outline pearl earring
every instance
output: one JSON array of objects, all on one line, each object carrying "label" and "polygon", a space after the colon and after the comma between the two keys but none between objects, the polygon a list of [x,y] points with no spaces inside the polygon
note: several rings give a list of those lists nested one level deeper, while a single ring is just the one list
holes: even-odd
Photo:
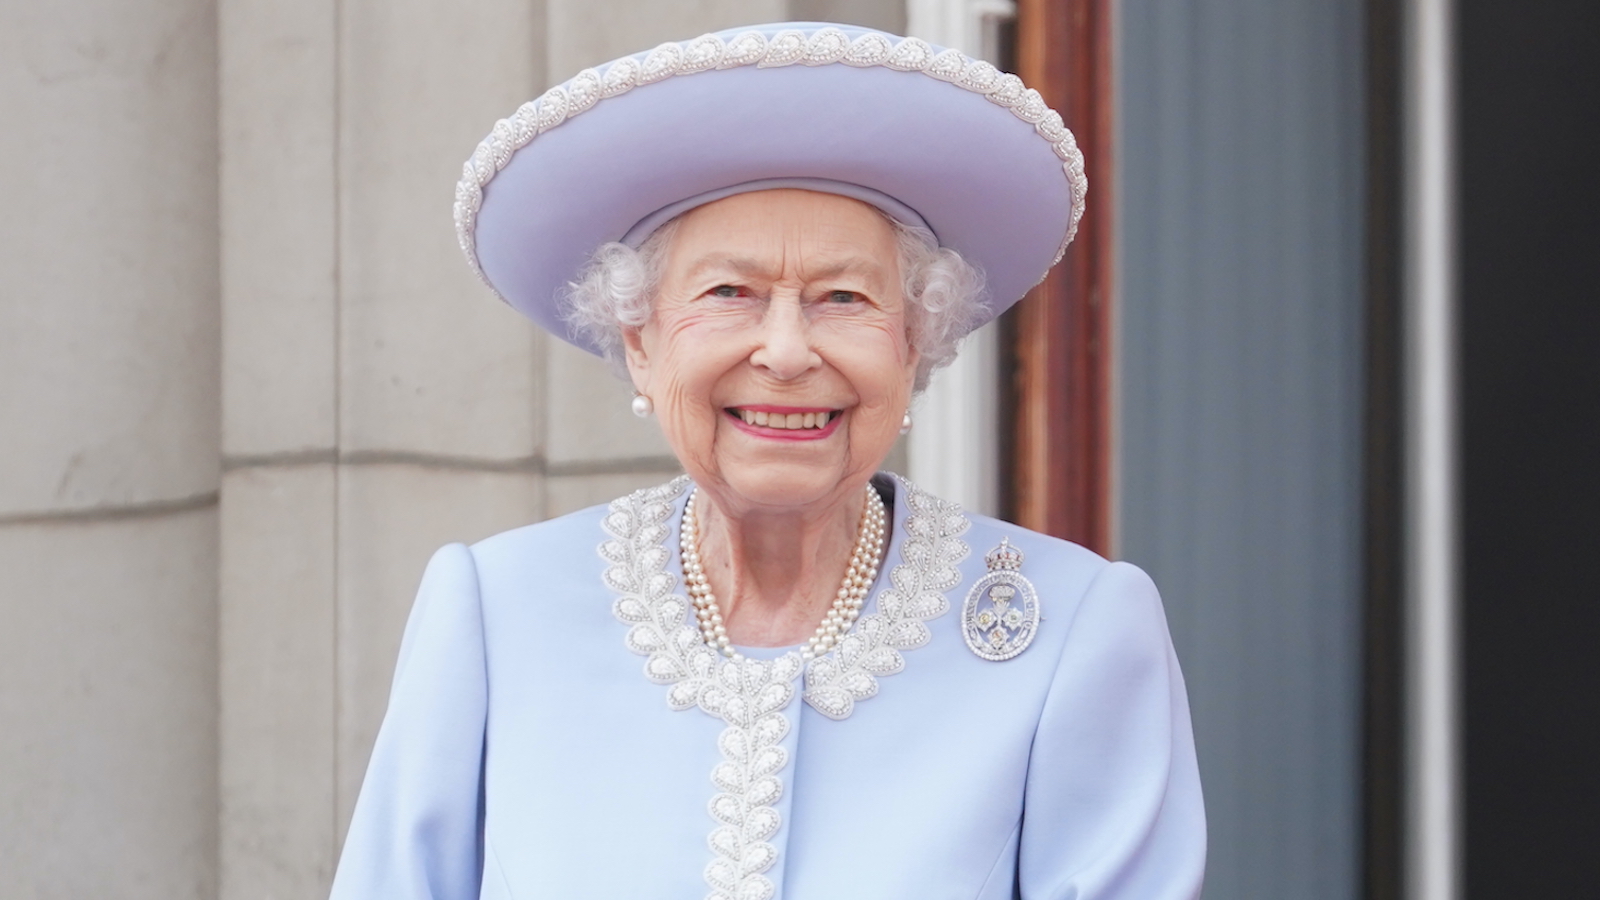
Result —
[{"label": "pearl earring", "polygon": [[634,415],[640,418],[648,418],[653,412],[653,402],[648,396],[641,394],[635,394],[631,402],[631,408]]},{"label": "pearl earring", "polygon": [[899,431],[900,434],[906,434],[912,429],[913,421],[909,410],[904,414]]}]

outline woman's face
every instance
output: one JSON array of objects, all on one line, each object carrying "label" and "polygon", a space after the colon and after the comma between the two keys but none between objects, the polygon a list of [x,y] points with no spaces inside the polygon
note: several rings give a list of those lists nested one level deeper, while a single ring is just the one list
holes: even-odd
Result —
[{"label": "woman's face", "polygon": [[668,250],[650,322],[625,336],[628,366],[637,390],[651,398],[673,452],[699,484],[739,511],[793,509],[838,501],[860,489],[889,453],[910,400],[918,358],[909,344],[895,233],[879,211],[861,202],[829,194],[785,189],[736,195],[692,210],[682,218]]}]

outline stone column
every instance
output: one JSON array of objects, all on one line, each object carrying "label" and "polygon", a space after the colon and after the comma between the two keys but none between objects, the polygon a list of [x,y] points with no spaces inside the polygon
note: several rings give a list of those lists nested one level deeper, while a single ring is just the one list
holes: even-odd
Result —
[{"label": "stone column", "polygon": [[8,213],[0,221],[0,486],[0,773],[0,894],[19,897],[207,898],[215,895],[215,597],[217,456],[215,26],[210,0],[88,0],[71,4],[6,4],[0,13],[0,185]]},{"label": "stone column", "polygon": [[460,166],[493,122],[541,89],[543,8],[536,0],[503,0],[466,8],[435,0],[224,0],[221,17],[224,396],[222,519],[222,896],[227,897],[313,897],[325,893],[386,700],[401,631],[423,566],[434,548],[534,521],[542,514],[542,340],[531,325],[494,301],[459,258],[449,213]]}]

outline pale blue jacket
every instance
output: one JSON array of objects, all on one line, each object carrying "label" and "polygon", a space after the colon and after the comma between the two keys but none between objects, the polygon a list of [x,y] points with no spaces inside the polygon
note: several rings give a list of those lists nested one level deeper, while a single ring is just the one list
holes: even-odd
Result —
[{"label": "pale blue jacket", "polygon": [[[941,503],[903,481],[879,478],[880,489],[892,494],[893,538],[848,662],[836,651],[825,670],[787,679],[777,650],[747,652],[766,659],[747,672],[710,658],[684,617],[676,547],[685,480],[598,507],[437,553],[429,565],[405,634],[391,695],[335,878],[334,900],[657,898],[991,900],[1186,900],[1199,895],[1205,856],[1204,813],[1184,685],[1155,587],[1141,570],[1074,545]],[[1016,658],[992,663],[971,651],[962,636],[961,603],[1003,537],[1026,554],[1020,571],[1037,589],[1043,616],[1034,642]],[[843,719],[825,715],[801,693],[811,689],[852,707]]]}]

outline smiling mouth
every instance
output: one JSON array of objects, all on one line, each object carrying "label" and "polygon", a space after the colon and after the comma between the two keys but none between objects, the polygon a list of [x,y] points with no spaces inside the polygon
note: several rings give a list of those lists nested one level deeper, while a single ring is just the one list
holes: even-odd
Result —
[{"label": "smiling mouth", "polygon": [[727,414],[751,426],[783,430],[820,430],[826,428],[830,422],[842,414],[842,410],[783,411],[731,407],[724,410]]}]

